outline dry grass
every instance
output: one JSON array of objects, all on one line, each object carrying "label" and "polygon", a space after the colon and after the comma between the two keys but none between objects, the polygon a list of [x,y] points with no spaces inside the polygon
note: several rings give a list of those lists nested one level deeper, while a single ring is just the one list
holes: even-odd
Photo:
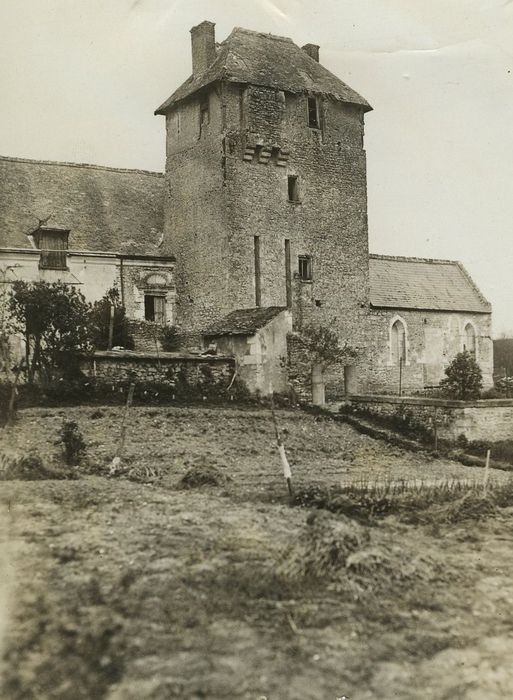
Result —
[{"label": "dry grass", "polygon": [[389,515],[397,515],[402,521],[414,524],[454,523],[467,519],[480,519],[493,514],[497,508],[513,505],[513,480],[504,481],[499,483],[493,482],[486,486],[481,482],[469,482],[452,480],[432,484],[420,482],[358,482],[338,487],[310,486],[303,486],[296,491],[294,505],[304,507],[324,509],[336,513],[341,513],[364,522],[371,522]]}]

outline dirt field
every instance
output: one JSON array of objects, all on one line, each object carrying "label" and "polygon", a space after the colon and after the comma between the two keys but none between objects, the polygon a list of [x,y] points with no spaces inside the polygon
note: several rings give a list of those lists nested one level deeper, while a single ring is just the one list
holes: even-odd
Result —
[{"label": "dirt field", "polygon": [[[4,653],[2,698],[6,700],[139,700],[196,699],[348,700],[492,699],[513,697],[513,509],[503,509],[493,518],[450,526],[411,527],[390,516],[371,528],[330,514],[313,524],[308,510],[287,507],[269,412],[252,410],[134,408],[126,445],[127,465],[143,473],[158,472],[160,479],[151,485],[91,474],[74,481],[1,482],[0,549],[0,611],[0,649]],[[482,470],[406,453],[363,436],[347,426],[300,413],[279,413],[296,482],[333,482],[363,479],[482,479]],[[33,446],[49,462],[58,455],[57,435],[63,417],[78,419],[89,447],[89,471],[103,470],[115,451],[122,409],[110,407],[99,411],[93,408],[25,411],[18,426],[0,433],[0,450],[23,451]],[[314,579],[298,572],[314,528],[326,538],[333,528],[342,529],[349,555],[340,575],[327,564],[326,575]],[[224,486],[182,491],[176,486],[189,466],[213,464],[231,479]],[[493,478],[508,478],[500,471]]]}]

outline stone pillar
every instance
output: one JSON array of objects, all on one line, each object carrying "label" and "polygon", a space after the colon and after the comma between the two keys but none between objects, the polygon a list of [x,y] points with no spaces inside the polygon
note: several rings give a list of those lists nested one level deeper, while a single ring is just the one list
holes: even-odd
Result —
[{"label": "stone pillar", "polygon": [[311,376],[312,382],[312,403],[316,406],[325,406],[325,385],[322,365],[313,365]]},{"label": "stone pillar", "polygon": [[344,367],[344,385],[345,395],[355,394],[358,393],[358,386],[357,369],[355,365],[348,365]]}]

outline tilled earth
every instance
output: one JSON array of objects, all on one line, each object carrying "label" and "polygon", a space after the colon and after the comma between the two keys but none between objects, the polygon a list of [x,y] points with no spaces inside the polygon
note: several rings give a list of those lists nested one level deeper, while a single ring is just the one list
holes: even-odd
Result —
[{"label": "tilled earth", "polygon": [[[365,553],[386,552],[383,566],[358,587],[348,574],[340,580],[294,581],[280,575],[281,562],[307,528],[308,511],[292,509],[281,502],[284,490],[269,412],[257,410],[133,408],[126,444],[126,463],[159,468],[162,478],[152,484],[89,475],[74,481],[0,482],[0,611],[0,651],[4,653],[2,697],[6,700],[134,700],[178,698],[300,700],[371,699],[429,700],[513,697],[513,510],[504,508],[497,517],[450,527],[410,527],[390,517],[365,530]],[[279,411],[295,481],[337,483],[342,480],[482,478],[482,470],[413,455],[360,435],[347,426],[301,413]],[[78,420],[88,445],[89,471],[104,471],[117,445],[121,408],[100,409],[36,410],[22,412],[19,424],[1,434],[0,448],[20,452],[32,446],[47,460],[57,459],[56,439],[63,417]],[[189,465],[214,464],[233,480],[220,488],[179,491],[175,486]]]}]

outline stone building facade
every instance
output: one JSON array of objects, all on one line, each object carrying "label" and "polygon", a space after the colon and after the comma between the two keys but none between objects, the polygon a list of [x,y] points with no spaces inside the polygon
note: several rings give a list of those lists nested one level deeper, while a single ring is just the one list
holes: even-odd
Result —
[{"label": "stone building facade", "polygon": [[110,289],[117,288],[128,317],[140,322],[135,331],[141,330],[141,340],[150,333],[155,336],[155,306],[160,313],[162,323],[173,323],[175,298],[173,274],[175,257],[163,255],[159,247],[163,234],[163,207],[164,177],[159,173],[66,163],[37,161],[0,157],[0,271],[3,283],[11,283],[16,280],[53,282],[60,281],[78,288],[90,303],[98,300]]},{"label": "stone building facade", "polygon": [[[237,28],[218,45],[213,22],[204,22],[191,30],[193,75],[155,111],[166,118],[166,166],[164,174],[76,164],[30,161],[0,156],[0,268],[8,279],[56,279],[78,285],[91,302],[116,285],[136,333],[136,348],[156,351],[161,327],[175,324],[187,346],[200,348],[217,333],[216,340],[236,357],[241,371],[255,370],[247,382],[264,393],[270,377],[282,390],[286,383],[282,371],[289,330],[300,331],[307,323],[328,326],[357,350],[357,358],[328,377],[330,397],[349,391],[418,391],[438,384],[450,359],[462,348],[471,349],[482,368],[486,386],[492,382],[491,308],[459,263],[369,255],[364,117],[372,109],[365,99],[320,64],[318,45],[298,46],[289,39]],[[253,333],[240,333],[240,319],[252,319]],[[269,316],[269,328],[259,324]]]}]

